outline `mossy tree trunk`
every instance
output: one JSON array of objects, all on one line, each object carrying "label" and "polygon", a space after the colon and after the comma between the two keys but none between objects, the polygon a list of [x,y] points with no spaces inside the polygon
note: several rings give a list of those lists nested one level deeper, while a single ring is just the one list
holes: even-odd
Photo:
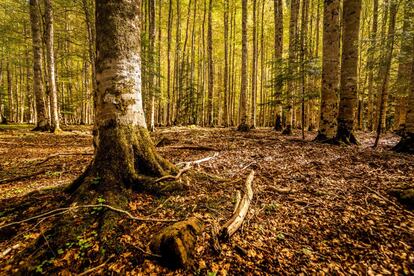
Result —
[{"label": "mossy tree trunk", "polygon": [[40,23],[39,6],[38,0],[30,0],[30,19],[32,35],[33,47],[33,81],[34,85],[33,86],[36,103],[37,124],[34,130],[37,131],[48,131],[50,128],[49,121],[47,117],[45,99],[42,82],[42,41],[40,27]]},{"label": "mossy tree trunk", "polygon": [[357,104],[357,83],[358,53],[358,40],[360,24],[361,0],[344,0],[343,7],[343,20],[344,24],[343,28],[342,41],[343,49],[342,54],[341,77],[340,100],[339,109],[337,134],[335,139],[337,143],[354,144],[358,144],[356,137],[354,135],[354,123]]},{"label": "mossy tree trunk", "polygon": [[340,4],[340,0],[324,0],[323,37],[323,44],[322,79],[320,113],[320,117],[319,130],[316,139],[318,141],[332,141],[336,134],[337,128],[338,101],[339,79],[340,44],[340,24],[339,20]]},{"label": "mossy tree trunk", "polygon": [[[98,204],[103,201],[107,204],[117,208],[128,209],[128,196],[131,189],[143,190],[150,189],[159,177],[176,171],[175,167],[157,153],[146,127],[141,91],[141,66],[139,46],[140,30],[140,1],[116,0],[98,0],[96,4],[96,41],[97,55],[96,64],[97,80],[96,115],[94,132],[95,154],[93,161],[86,171],[71,185],[66,189],[71,195],[68,204],[86,205],[91,204]],[[45,250],[38,250],[30,260],[28,266],[29,268],[51,254],[49,248],[56,251],[67,243],[75,240],[86,233],[97,227],[99,233],[97,242],[101,242],[101,248],[106,250],[103,259],[112,254],[118,254],[123,249],[119,247],[118,237],[123,234],[119,214],[107,209],[99,210],[99,215],[91,213],[87,210],[77,212],[77,220],[70,214],[66,215],[50,230],[45,235],[49,237]],[[38,243],[35,247],[40,248]]]}]

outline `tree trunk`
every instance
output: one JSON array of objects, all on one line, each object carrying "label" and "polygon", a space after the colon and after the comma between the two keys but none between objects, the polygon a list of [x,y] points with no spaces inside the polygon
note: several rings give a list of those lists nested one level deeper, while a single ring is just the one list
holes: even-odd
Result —
[{"label": "tree trunk", "polygon": [[[274,57],[276,64],[277,68],[274,70],[280,70],[282,60],[283,50],[283,7],[282,0],[274,0],[274,13],[275,35],[274,40],[275,46],[275,50]],[[277,85],[274,92],[275,96],[276,103],[275,110],[275,131],[282,131],[283,127],[282,126],[282,109],[281,100],[283,92],[283,85]]]},{"label": "tree trunk", "polygon": [[[157,153],[147,130],[143,108],[141,88],[140,24],[139,1],[119,0],[98,0],[96,4],[96,13],[97,83],[96,114],[94,140],[96,146],[94,159],[89,167],[81,177],[68,187],[67,191],[72,193],[69,204],[84,205],[97,204],[103,200],[106,204],[116,208],[126,209],[128,205],[128,186],[140,190],[153,189],[158,181],[153,181],[159,177],[176,171],[175,167]],[[41,261],[49,258],[48,249],[56,251],[67,242],[75,241],[86,232],[90,232],[98,227],[99,231],[98,242],[105,259],[121,250],[119,240],[122,234],[121,219],[120,215],[108,209],[104,209],[95,214],[90,214],[89,210],[76,212],[79,219],[74,219],[72,214],[64,215],[54,227],[44,235],[48,237],[47,246],[36,245],[27,254],[36,253],[29,261],[36,265]],[[44,239],[39,239],[38,243],[45,243]]]},{"label": "tree trunk", "polygon": [[257,72],[258,70],[257,51],[258,46],[257,43],[257,0],[253,0],[253,35],[252,33],[253,39],[253,47],[252,68],[252,83],[251,104],[251,116],[250,127],[254,129],[256,126],[256,113],[257,91]]},{"label": "tree trunk", "polygon": [[167,117],[166,122],[167,120],[167,126],[170,126],[172,122],[172,106],[171,99],[172,101],[171,84],[171,50],[172,28],[172,18],[173,14],[172,7],[172,0],[169,0],[169,9],[168,18],[167,39]]},{"label": "tree trunk", "polygon": [[340,0],[324,0],[324,10],[323,45],[322,76],[321,98],[319,131],[316,140],[319,141],[330,141],[335,137],[337,129],[338,100],[339,80],[340,44],[340,29],[339,18]]},{"label": "tree trunk", "polygon": [[224,0],[224,56],[224,110],[224,126],[228,127],[229,123],[229,109],[228,105],[229,99],[229,47],[228,39],[229,33],[229,24],[228,20],[229,16],[228,17],[229,9],[229,0]]},{"label": "tree trunk", "polygon": [[238,131],[248,131],[249,127],[247,123],[247,65],[248,46],[247,37],[247,0],[242,0],[242,50],[241,81],[240,104],[240,123],[238,127]]},{"label": "tree trunk", "polygon": [[373,120],[375,97],[373,90],[374,88],[374,65],[376,45],[378,25],[378,0],[374,0],[373,6],[373,10],[372,15],[373,13],[372,29],[370,35],[370,45],[368,51],[367,63],[368,77],[368,114],[367,118],[368,124],[368,129],[373,130]]},{"label": "tree trunk", "polygon": [[149,94],[151,102],[150,105],[150,131],[155,131],[155,104],[156,82],[155,75],[156,71],[155,56],[156,51],[155,50],[156,28],[155,27],[156,22],[155,21],[156,18],[155,13],[155,0],[149,0],[149,58],[149,68],[153,68],[149,72],[149,90],[150,88]]},{"label": "tree trunk", "polygon": [[338,121],[338,128],[336,138],[336,142],[348,144],[358,144],[357,140],[353,133],[355,116],[357,104],[357,86],[358,44],[361,4],[361,0],[345,0],[343,8],[343,29],[342,42],[343,48],[342,55],[341,78],[340,99]]},{"label": "tree trunk", "polygon": [[213,53],[213,49],[212,26],[212,11],[213,1],[215,0],[210,0],[209,2],[208,15],[208,25],[207,44],[208,66],[208,94],[207,117],[207,123],[209,127],[213,126],[214,121],[213,123],[214,118],[213,109],[214,86],[214,74]]},{"label": "tree trunk", "polygon": [[298,43],[297,38],[298,30],[297,32],[298,18],[299,8],[300,4],[300,0],[291,0],[290,4],[290,8],[291,14],[290,13],[289,32],[289,74],[293,78],[288,81],[288,88],[286,92],[286,126],[282,134],[288,135],[292,135],[294,105],[293,98],[295,87],[294,81],[294,76],[297,70],[297,65],[296,67],[297,59],[297,45]]},{"label": "tree trunk", "polygon": [[53,14],[53,9],[52,5],[51,0],[45,0],[45,21],[46,43],[47,59],[48,73],[49,85],[50,89],[51,109],[51,124],[50,128],[51,132],[59,132],[60,130],[57,93],[55,74],[55,69],[54,44]]},{"label": "tree trunk", "polygon": [[50,128],[49,121],[47,117],[45,99],[43,88],[42,79],[42,42],[40,28],[40,17],[38,7],[38,0],[30,0],[30,20],[32,33],[33,49],[33,88],[36,100],[36,112],[37,118],[36,120],[37,124],[33,131],[48,131]]},{"label": "tree trunk", "polygon": [[[414,154],[414,63],[413,61],[411,71],[411,88],[409,92],[408,99],[408,107],[405,127],[400,141],[394,148],[395,151],[400,152],[405,152],[409,153]],[[411,54],[414,58],[414,38],[411,39],[412,46],[411,50]]]},{"label": "tree trunk", "polygon": [[386,47],[386,53],[383,60],[384,64],[380,69],[380,78],[383,80],[381,86],[378,90],[378,95],[381,95],[380,102],[378,122],[377,129],[377,134],[375,142],[373,147],[377,147],[381,133],[385,130],[386,126],[386,117],[388,105],[388,86],[390,75],[390,71],[393,52],[394,46],[394,36],[395,30],[396,16],[398,9],[397,4],[394,0],[390,0],[390,17],[389,24]]}]

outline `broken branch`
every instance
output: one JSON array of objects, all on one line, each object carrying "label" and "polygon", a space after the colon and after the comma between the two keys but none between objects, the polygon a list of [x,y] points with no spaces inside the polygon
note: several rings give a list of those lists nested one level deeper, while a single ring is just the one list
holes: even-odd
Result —
[{"label": "broken branch", "polygon": [[252,183],[254,178],[254,173],[253,169],[246,180],[245,185],[245,192],[242,198],[238,204],[233,215],[229,221],[221,228],[220,235],[221,239],[226,240],[230,238],[241,226],[248,212],[249,207],[251,201],[253,197]]}]

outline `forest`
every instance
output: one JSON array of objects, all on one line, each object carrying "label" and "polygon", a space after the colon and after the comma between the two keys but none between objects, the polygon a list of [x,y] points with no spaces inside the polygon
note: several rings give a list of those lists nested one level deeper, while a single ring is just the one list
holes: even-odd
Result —
[{"label": "forest", "polygon": [[414,275],[414,2],[409,0],[42,0],[0,0],[0,275],[254,275]]}]

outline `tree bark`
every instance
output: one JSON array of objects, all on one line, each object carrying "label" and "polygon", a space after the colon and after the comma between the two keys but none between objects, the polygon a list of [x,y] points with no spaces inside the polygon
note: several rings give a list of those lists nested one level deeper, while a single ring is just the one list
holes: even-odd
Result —
[{"label": "tree bark", "polygon": [[258,48],[257,41],[258,41],[257,36],[257,0],[253,0],[253,35],[252,33],[253,39],[253,44],[252,71],[252,81],[251,88],[252,86],[251,101],[251,116],[250,127],[254,129],[256,126],[256,117],[257,87],[257,79],[258,63],[257,58],[258,60],[257,54],[258,50],[256,49]]},{"label": "tree bark", "polygon": [[335,140],[339,143],[352,144],[358,144],[357,140],[353,133],[355,116],[357,101],[357,79],[358,51],[358,41],[360,21],[361,0],[344,0],[343,13],[343,29],[342,42],[343,48],[342,55],[341,78],[340,99],[338,121],[338,128]]},{"label": "tree bark", "polygon": [[60,130],[59,118],[58,109],[58,103],[56,83],[55,72],[55,66],[54,41],[53,14],[53,8],[51,0],[45,0],[45,25],[46,39],[46,43],[48,74],[49,86],[50,90],[51,118],[51,124],[50,128],[51,132],[59,132]]},{"label": "tree bark", "polygon": [[240,123],[238,127],[238,131],[249,131],[249,127],[247,123],[247,57],[248,53],[247,34],[247,0],[242,0],[242,54],[241,77],[241,81],[240,104]]},{"label": "tree bark", "polygon": [[337,129],[338,101],[339,80],[340,48],[340,29],[339,18],[340,0],[324,0],[324,11],[323,44],[322,77],[322,78],[320,113],[320,118],[318,134],[316,138],[317,141],[330,141],[335,137]]},{"label": "tree bark", "polygon": [[36,102],[36,113],[37,117],[36,122],[37,122],[36,127],[32,130],[39,131],[48,131],[50,128],[49,121],[47,117],[45,99],[43,88],[42,79],[42,42],[40,28],[40,17],[38,7],[38,0],[30,0],[30,20],[32,33],[33,49],[33,86]]},{"label": "tree bark", "polygon": [[208,15],[208,25],[207,44],[208,66],[208,94],[207,117],[207,123],[209,127],[213,126],[214,122],[213,106],[214,88],[214,67],[213,54],[212,21],[212,11],[213,1],[215,0],[210,0],[209,2]]},{"label": "tree bark", "polygon": [[[280,70],[281,66],[283,51],[283,7],[282,0],[274,0],[274,13],[275,35],[274,39],[275,47],[275,51],[274,55],[276,66],[275,70]],[[282,109],[281,100],[283,92],[283,85],[276,85],[274,93],[276,97],[275,118],[275,131],[283,131],[282,120]]]}]

